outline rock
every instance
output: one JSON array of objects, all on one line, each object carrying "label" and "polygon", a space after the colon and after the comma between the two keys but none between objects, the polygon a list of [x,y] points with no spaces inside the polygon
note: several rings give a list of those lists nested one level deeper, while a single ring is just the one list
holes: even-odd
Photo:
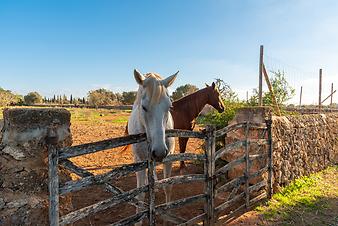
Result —
[{"label": "rock", "polygon": [[5,147],[2,151],[7,154],[11,155],[14,159],[19,160],[21,160],[26,157],[25,156],[23,152],[19,149],[14,147],[9,146],[5,146]]}]

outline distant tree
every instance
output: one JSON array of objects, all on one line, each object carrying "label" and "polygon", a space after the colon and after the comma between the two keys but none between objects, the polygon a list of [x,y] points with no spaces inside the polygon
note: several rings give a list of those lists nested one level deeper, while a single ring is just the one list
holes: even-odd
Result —
[{"label": "distant tree", "polygon": [[71,93],[70,98],[70,104],[73,104],[73,98]]},{"label": "distant tree", "polygon": [[54,94],[52,101],[54,104],[56,101],[56,96]]},{"label": "distant tree", "polygon": [[215,81],[216,86],[218,89],[223,99],[232,102],[238,102],[239,100],[237,95],[225,81],[219,78],[216,78]]},{"label": "distant tree", "polygon": [[82,104],[86,104],[86,100],[84,96],[81,101]]},{"label": "distant tree", "polygon": [[0,87],[0,106],[17,105],[18,105],[22,103],[22,97],[21,95],[17,95],[13,93],[9,90],[6,90]]},{"label": "distant tree", "polygon": [[111,105],[117,102],[117,99],[115,94],[111,91],[101,88],[102,89],[93,90],[88,93],[88,99],[89,105],[94,106],[98,106]]},{"label": "distant tree", "polygon": [[69,103],[69,102],[66,95],[64,94],[62,98],[62,104],[66,104]]},{"label": "distant tree", "polygon": [[42,103],[43,100],[41,95],[37,92],[32,92],[28,93],[25,97],[24,95],[24,100],[25,104],[31,105],[34,104]]},{"label": "distant tree", "polygon": [[128,91],[130,92],[123,92],[122,95],[122,103],[126,105],[132,105],[134,102],[135,101],[137,92],[133,91]]},{"label": "distant tree", "polygon": [[198,89],[195,85],[187,84],[185,85],[184,85],[177,87],[175,91],[173,92],[172,96],[173,100],[177,100],[183,97],[192,93],[196,92]]}]

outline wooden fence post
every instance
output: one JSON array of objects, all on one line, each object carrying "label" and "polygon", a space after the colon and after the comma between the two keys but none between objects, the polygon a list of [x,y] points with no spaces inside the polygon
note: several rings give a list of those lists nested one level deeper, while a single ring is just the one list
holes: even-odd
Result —
[{"label": "wooden fence post", "polygon": [[321,112],[322,104],[321,98],[322,92],[322,69],[319,69],[319,99],[318,104],[319,112]]},{"label": "wooden fence post", "polygon": [[249,208],[250,202],[249,184],[249,175],[250,169],[249,152],[249,144],[248,140],[249,132],[249,122],[246,122],[245,129],[245,165],[245,170],[244,174],[245,180],[245,201],[246,208]]},{"label": "wooden fence post", "polygon": [[206,225],[211,226],[213,226],[215,221],[214,212],[214,200],[215,196],[214,191],[214,186],[215,164],[215,142],[216,139],[215,134],[215,126],[207,126],[206,129],[207,138],[206,139],[206,153],[207,157],[206,162],[206,168],[207,178],[206,189],[207,195],[206,210],[205,210],[207,215],[206,220]]},{"label": "wooden fence post", "polygon": [[259,67],[259,106],[262,106],[263,105],[262,92],[262,84],[263,78],[262,80],[263,74],[262,75],[263,71],[263,53],[264,49],[263,45],[260,46],[260,50]]},{"label": "wooden fence post", "polygon": [[148,176],[149,194],[149,224],[150,226],[154,226],[156,224],[155,217],[156,219],[155,204],[155,196],[154,183],[155,185],[154,174],[156,169],[155,168],[155,164],[153,160],[148,160]]},{"label": "wooden fence post", "polygon": [[265,121],[267,122],[266,123],[268,135],[268,182],[267,180],[268,186],[268,199],[271,199],[273,192],[273,183],[272,179],[273,171],[273,151],[272,134],[272,120],[270,119]]},{"label": "wooden fence post", "polygon": [[300,94],[299,105],[299,109],[303,108],[301,107],[302,105],[302,89],[303,91],[302,87],[303,88],[301,85]]},{"label": "wooden fence post", "polygon": [[49,217],[50,226],[59,226],[59,186],[58,165],[58,150],[55,145],[48,144],[48,161],[49,169],[48,173],[49,177]]},{"label": "wooden fence post", "polygon": [[[333,100],[333,96],[332,94],[330,100],[330,109],[332,106]],[[333,93],[333,83],[331,83],[331,94]]]}]

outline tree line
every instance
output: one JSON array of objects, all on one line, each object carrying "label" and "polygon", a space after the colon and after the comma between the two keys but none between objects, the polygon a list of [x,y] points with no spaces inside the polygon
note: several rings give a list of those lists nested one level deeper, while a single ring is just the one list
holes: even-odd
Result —
[{"label": "tree line", "polygon": [[[19,105],[50,104],[61,104],[84,105],[88,105],[96,107],[114,105],[132,105],[135,100],[137,92],[135,91],[128,91],[120,93],[102,88],[89,91],[86,97],[73,97],[73,95],[68,96],[64,95],[55,95],[51,98],[42,97],[42,95],[37,92],[31,92],[24,96],[16,94],[11,91],[0,88],[0,106]],[[288,83],[285,78],[285,74],[281,71],[272,72],[271,82],[277,99],[278,104],[283,104],[295,95],[295,91]],[[239,103],[244,101],[240,101],[237,95],[225,81],[216,77],[215,82],[222,97],[225,102],[234,103]],[[186,84],[176,88],[176,90],[172,93],[171,97],[174,101],[199,90],[196,86],[191,84]],[[249,105],[258,105],[258,93],[255,88],[250,98],[245,102]],[[268,91],[263,94],[263,99],[264,105],[272,105],[271,95]]]}]

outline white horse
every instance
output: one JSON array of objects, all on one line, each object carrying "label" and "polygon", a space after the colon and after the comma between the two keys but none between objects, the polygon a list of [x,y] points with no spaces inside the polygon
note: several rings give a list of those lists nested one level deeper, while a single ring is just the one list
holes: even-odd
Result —
[{"label": "white horse", "polygon": [[[136,70],[134,70],[134,76],[136,81],[139,85],[139,87],[131,115],[128,122],[128,134],[133,134],[146,133],[147,138],[147,142],[143,142],[134,144],[132,146],[134,157],[134,162],[138,162],[150,159],[161,162],[168,154],[173,153],[175,145],[174,138],[166,138],[165,134],[165,130],[174,128],[173,120],[170,113],[171,101],[168,94],[167,89],[175,80],[178,73],[179,72],[164,79],[162,79],[160,75],[153,73],[142,74]],[[137,188],[147,184],[146,170],[143,170],[136,173],[137,179]],[[170,163],[165,163],[163,168],[164,178],[170,177],[172,164]],[[166,198],[166,202],[169,202],[171,198],[171,186],[167,186],[164,190]],[[137,197],[139,201],[144,201],[145,193]],[[143,208],[138,208],[137,212],[141,210]],[[135,225],[140,225],[143,223],[141,222]]]}]

